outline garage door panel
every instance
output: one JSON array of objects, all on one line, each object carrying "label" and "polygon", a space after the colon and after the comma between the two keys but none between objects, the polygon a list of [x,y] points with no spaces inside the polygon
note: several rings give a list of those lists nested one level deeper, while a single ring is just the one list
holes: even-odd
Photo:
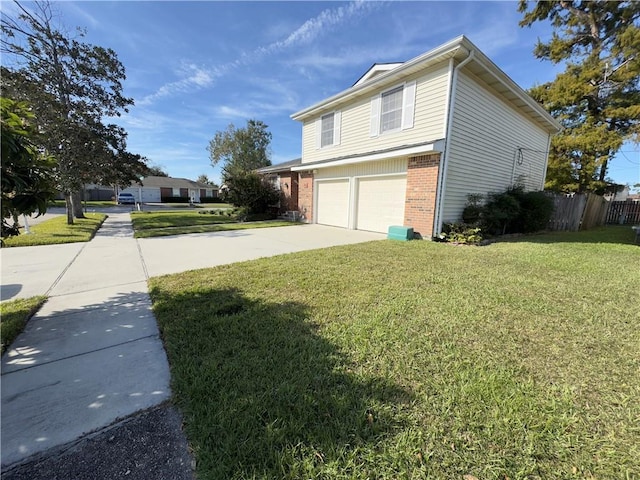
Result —
[{"label": "garage door panel", "polygon": [[349,224],[349,182],[346,178],[341,180],[321,181],[317,183],[318,194],[317,192],[317,223],[321,224],[348,228]]},{"label": "garage door panel", "polygon": [[360,230],[365,230],[386,233],[390,225],[402,225],[404,221],[404,214],[406,191],[406,175],[400,176],[368,178],[360,178],[358,184],[358,190],[356,228]]}]

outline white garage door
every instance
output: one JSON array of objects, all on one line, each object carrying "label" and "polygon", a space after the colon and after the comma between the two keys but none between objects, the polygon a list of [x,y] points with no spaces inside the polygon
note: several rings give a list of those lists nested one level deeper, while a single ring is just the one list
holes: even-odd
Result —
[{"label": "white garage door", "polygon": [[386,233],[391,225],[403,225],[405,204],[406,186],[406,175],[400,176],[368,178],[361,178],[358,182],[357,216],[356,229]]},{"label": "white garage door", "polygon": [[320,181],[317,184],[317,223],[322,224],[347,228],[349,224],[349,182],[346,178],[342,180]]}]

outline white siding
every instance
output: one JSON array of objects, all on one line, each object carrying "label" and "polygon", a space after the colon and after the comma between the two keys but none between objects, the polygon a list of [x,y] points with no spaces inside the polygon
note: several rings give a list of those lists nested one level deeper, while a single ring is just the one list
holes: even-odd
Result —
[{"label": "white siding", "polygon": [[[452,127],[450,134],[442,222],[449,222],[459,220],[467,200],[467,195],[471,193],[485,194],[489,192],[502,190],[511,185],[520,177],[528,190],[541,190],[544,182],[546,152],[548,145],[548,134],[491,92],[481,86],[469,76],[460,72],[456,88]],[[522,148],[520,156],[517,148]],[[516,167],[514,175],[514,162]]]},{"label": "white siding", "polygon": [[[340,144],[319,149],[316,145],[316,118],[305,120],[303,127],[303,163],[318,161],[347,155],[360,154],[395,147],[436,140],[442,138],[446,106],[448,70],[448,65],[406,78],[407,82],[417,80],[414,121],[414,128],[380,135],[374,138],[370,137],[371,113],[371,97],[387,89],[392,85],[380,89],[341,107],[341,121]],[[319,116],[328,112],[319,112]]]},{"label": "white siding", "polygon": [[318,180],[332,178],[351,177],[377,175],[383,175],[407,172],[407,158],[398,158],[394,159],[372,162],[364,162],[361,164],[354,164],[329,168],[319,169],[313,177]]}]

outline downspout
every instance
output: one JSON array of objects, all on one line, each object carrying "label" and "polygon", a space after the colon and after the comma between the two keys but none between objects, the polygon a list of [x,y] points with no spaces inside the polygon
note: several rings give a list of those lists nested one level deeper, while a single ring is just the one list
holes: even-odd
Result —
[{"label": "downspout", "polygon": [[470,50],[468,57],[454,68],[452,72],[449,98],[449,102],[447,110],[444,152],[442,156],[439,182],[437,192],[437,198],[436,215],[434,221],[434,236],[437,236],[441,231],[441,227],[445,193],[450,141],[450,134],[452,127],[454,112],[456,90],[459,70],[473,59],[475,55],[475,50]]}]

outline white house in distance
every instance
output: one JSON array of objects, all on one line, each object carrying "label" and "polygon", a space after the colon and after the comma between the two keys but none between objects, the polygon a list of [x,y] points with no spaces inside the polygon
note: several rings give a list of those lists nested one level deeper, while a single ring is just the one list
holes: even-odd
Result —
[{"label": "white house in distance", "polygon": [[142,185],[135,183],[128,187],[119,191],[133,194],[137,202],[148,203],[170,202],[173,199],[189,199],[189,201],[196,203],[200,203],[202,198],[209,197],[218,197],[218,188],[210,185],[202,184],[188,179],[159,176],[147,176],[141,180]]},{"label": "white house in distance", "polygon": [[459,221],[469,194],[499,191],[517,182],[523,183],[528,190],[543,190],[550,138],[561,126],[536,102],[502,71],[467,38],[462,36],[404,63],[374,65],[350,88],[293,114],[292,118],[302,123],[302,156],[300,164],[289,167],[298,185],[297,205],[305,221],[347,228],[383,232],[393,225],[411,226],[426,239],[439,234],[445,222]]}]

